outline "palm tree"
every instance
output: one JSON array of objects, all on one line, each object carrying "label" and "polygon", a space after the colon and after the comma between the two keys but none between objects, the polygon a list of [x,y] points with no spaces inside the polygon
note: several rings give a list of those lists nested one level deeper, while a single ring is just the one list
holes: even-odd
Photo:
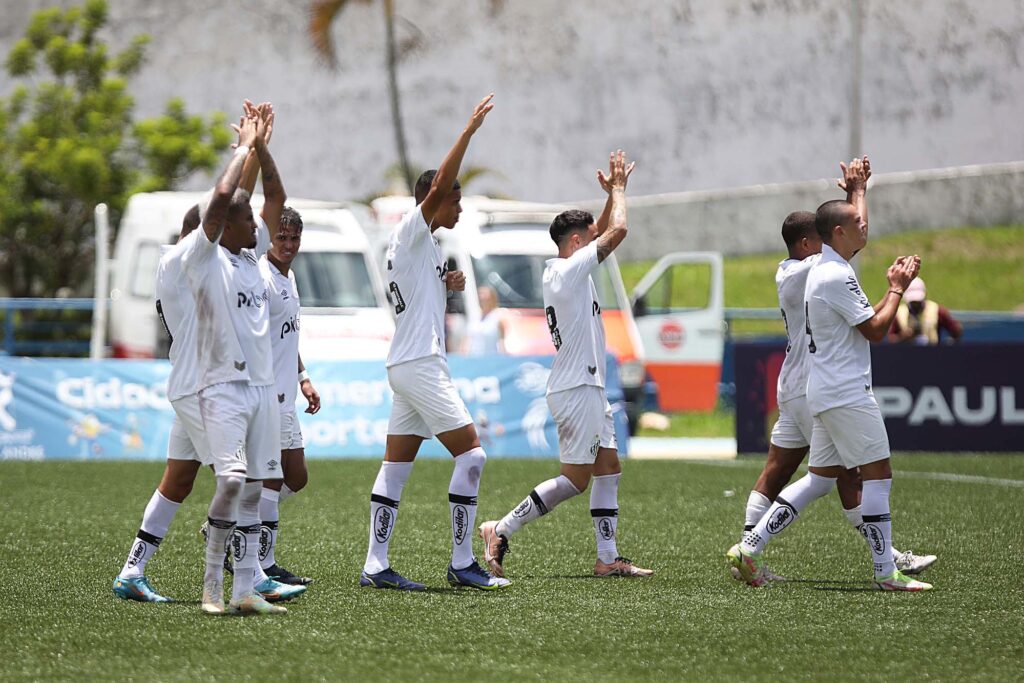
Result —
[{"label": "palm tree", "polygon": [[[415,180],[409,160],[405,132],[401,114],[400,99],[397,81],[397,52],[394,25],[395,21],[394,0],[381,0],[384,13],[386,33],[386,62],[393,129],[401,171],[408,189],[409,194],[413,194]],[[331,69],[337,68],[337,59],[331,34],[331,27],[334,20],[351,0],[313,0],[310,10],[309,35],[316,51]],[[366,4],[371,4],[375,0],[354,0]]]}]

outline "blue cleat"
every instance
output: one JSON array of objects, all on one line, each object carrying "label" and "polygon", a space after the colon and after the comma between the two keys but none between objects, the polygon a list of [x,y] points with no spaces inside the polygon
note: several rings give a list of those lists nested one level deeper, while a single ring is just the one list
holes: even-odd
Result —
[{"label": "blue cleat", "polygon": [[282,602],[297,598],[306,592],[307,587],[302,585],[292,585],[284,584],[269,577],[255,586],[254,590],[262,596],[264,600],[271,603]]},{"label": "blue cleat", "polygon": [[447,572],[447,581],[454,587],[469,587],[484,590],[496,590],[512,585],[509,580],[501,577],[497,577],[482,568],[475,560],[473,563],[462,569],[457,570],[449,566]]},{"label": "blue cleat", "polygon": [[119,577],[115,578],[112,589],[116,596],[123,599],[142,602],[165,603],[174,602],[171,598],[166,597],[159,594],[152,588],[145,576],[142,576],[134,578],[128,579],[123,579]]},{"label": "blue cleat", "polygon": [[364,571],[360,574],[359,585],[363,587],[385,588],[390,589],[410,591],[422,591],[426,589],[425,585],[407,579],[399,574],[389,567],[375,574],[368,574]]}]

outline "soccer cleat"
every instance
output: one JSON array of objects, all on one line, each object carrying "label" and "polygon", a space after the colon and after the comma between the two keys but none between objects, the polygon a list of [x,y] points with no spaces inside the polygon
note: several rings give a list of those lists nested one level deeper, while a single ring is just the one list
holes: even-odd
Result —
[{"label": "soccer cleat", "polygon": [[375,574],[368,574],[364,571],[360,574],[359,585],[363,587],[371,587],[385,589],[390,589],[412,591],[421,591],[426,589],[425,585],[407,579],[399,574],[389,567]]},{"label": "soccer cleat", "polygon": [[895,563],[897,570],[906,575],[918,575],[933,564],[937,560],[937,556],[933,555],[916,555],[910,550],[897,554],[895,558]]},{"label": "soccer cleat", "polygon": [[496,531],[497,521],[488,521],[479,526],[479,535],[484,543],[484,558],[494,576],[504,577],[503,561],[506,554],[510,553],[507,536],[499,535]]},{"label": "soccer cleat", "polygon": [[631,560],[620,556],[615,558],[612,563],[605,563],[597,559],[594,570],[594,575],[598,577],[612,577],[616,576],[631,577],[649,577],[654,573],[653,570],[641,568],[634,565]]},{"label": "soccer cleat", "polygon": [[[224,565],[224,569],[228,574],[233,575],[233,564],[231,560],[231,552],[227,549],[225,550]],[[204,544],[206,543],[208,536],[208,529],[209,525],[208,521],[204,521],[199,528],[199,532],[204,540]]]},{"label": "soccer cleat", "polygon": [[308,586],[313,582],[312,578],[302,576],[298,576],[276,564],[274,564],[264,570],[267,576],[281,583],[292,585]]},{"label": "soccer cleat", "polygon": [[115,578],[112,589],[115,595],[120,598],[142,602],[164,603],[173,602],[171,598],[166,597],[159,594],[152,588],[145,576],[142,576],[134,578],[128,579],[123,579],[119,577]]},{"label": "soccer cleat", "polygon": [[[736,544],[727,552],[726,557],[729,562],[729,570],[733,579],[742,582],[746,582],[738,567],[739,561],[733,559],[738,556],[738,552],[739,544]],[[762,565],[762,574],[767,582],[785,582],[789,580],[785,577],[777,574],[765,565]]]},{"label": "soccer cleat", "polygon": [[225,613],[223,597],[223,582],[219,579],[216,579],[204,582],[204,586],[201,607],[202,611],[207,614],[220,615]]},{"label": "soccer cleat", "polygon": [[875,577],[874,581],[875,585],[879,590],[886,591],[896,591],[917,592],[930,590],[934,587],[931,584],[907,577],[897,569],[890,575],[883,577]]},{"label": "soccer cleat", "polygon": [[749,554],[743,551],[740,545],[736,543],[726,554],[726,559],[739,575],[738,579],[753,587],[760,587],[765,585],[769,582],[764,573],[763,560],[761,554]]},{"label": "soccer cleat", "polygon": [[484,590],[496,590],[512,585],[508,579],[501,577],[497,577],[482,568],[476,561],[464,568],[456,570],[450,564],[447,570],[447,580],[452,587],[469,587]]},{"label": "soccer cleat", "polygon": [[272,603],[287,601],[298,597],[305,593],[307,589],[304,585],[291,585],[280,582],[269,577],[255,586],[255,591],[261,595],[265,600]]},{"label": "soccer cleat", "polygon": [[228,613],[234,615],[263,614],[283,614],[288,612],[285,607],[271,604],[258,593],[254,591],[246,594],[237,600],[232,600],[228,606]]}]

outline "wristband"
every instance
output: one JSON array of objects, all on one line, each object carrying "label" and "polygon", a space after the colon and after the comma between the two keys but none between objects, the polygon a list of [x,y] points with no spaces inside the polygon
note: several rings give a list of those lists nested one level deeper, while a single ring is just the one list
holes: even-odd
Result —
[{"label": "wristband", "polygon": [[250,147],[245,145],[240,145],[235,149],[234,156],[247,156],[250,151]]},{"label": "wristband", "polygon": [[298,381],[300,384],[310,379],[308,372],[304,370],[299,373],[298,377]]},{"label": "wristband", "polygon": [[899,289],[894,289],[890,288],[889,292],[896,294],[901,297],[904,295],[904,291],[898,290]]}]

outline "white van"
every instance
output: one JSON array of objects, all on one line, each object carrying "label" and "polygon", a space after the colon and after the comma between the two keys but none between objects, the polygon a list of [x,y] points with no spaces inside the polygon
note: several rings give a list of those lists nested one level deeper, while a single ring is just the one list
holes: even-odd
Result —
[{"label": "white van", "polygon": [[[302,214],[304,226],[301,250],[293,264],[303,306],[299,347],[304,359],[385,358],[395,329],[394,322],[361,220],[370,219],[364,206],[290,198],[287,204]],[[160,192],[136,194],[130,199],[122,220],[115,247],[111,281],[110,342],[114,358],[143,358],[166,357],[168,340],[161,330],[154,304],[155,275],[161,246],[176,242],[184,214],[205,194],[200,192]],[[262,205],[262,195],[254,195],[252,205],[257,212]]]}]

